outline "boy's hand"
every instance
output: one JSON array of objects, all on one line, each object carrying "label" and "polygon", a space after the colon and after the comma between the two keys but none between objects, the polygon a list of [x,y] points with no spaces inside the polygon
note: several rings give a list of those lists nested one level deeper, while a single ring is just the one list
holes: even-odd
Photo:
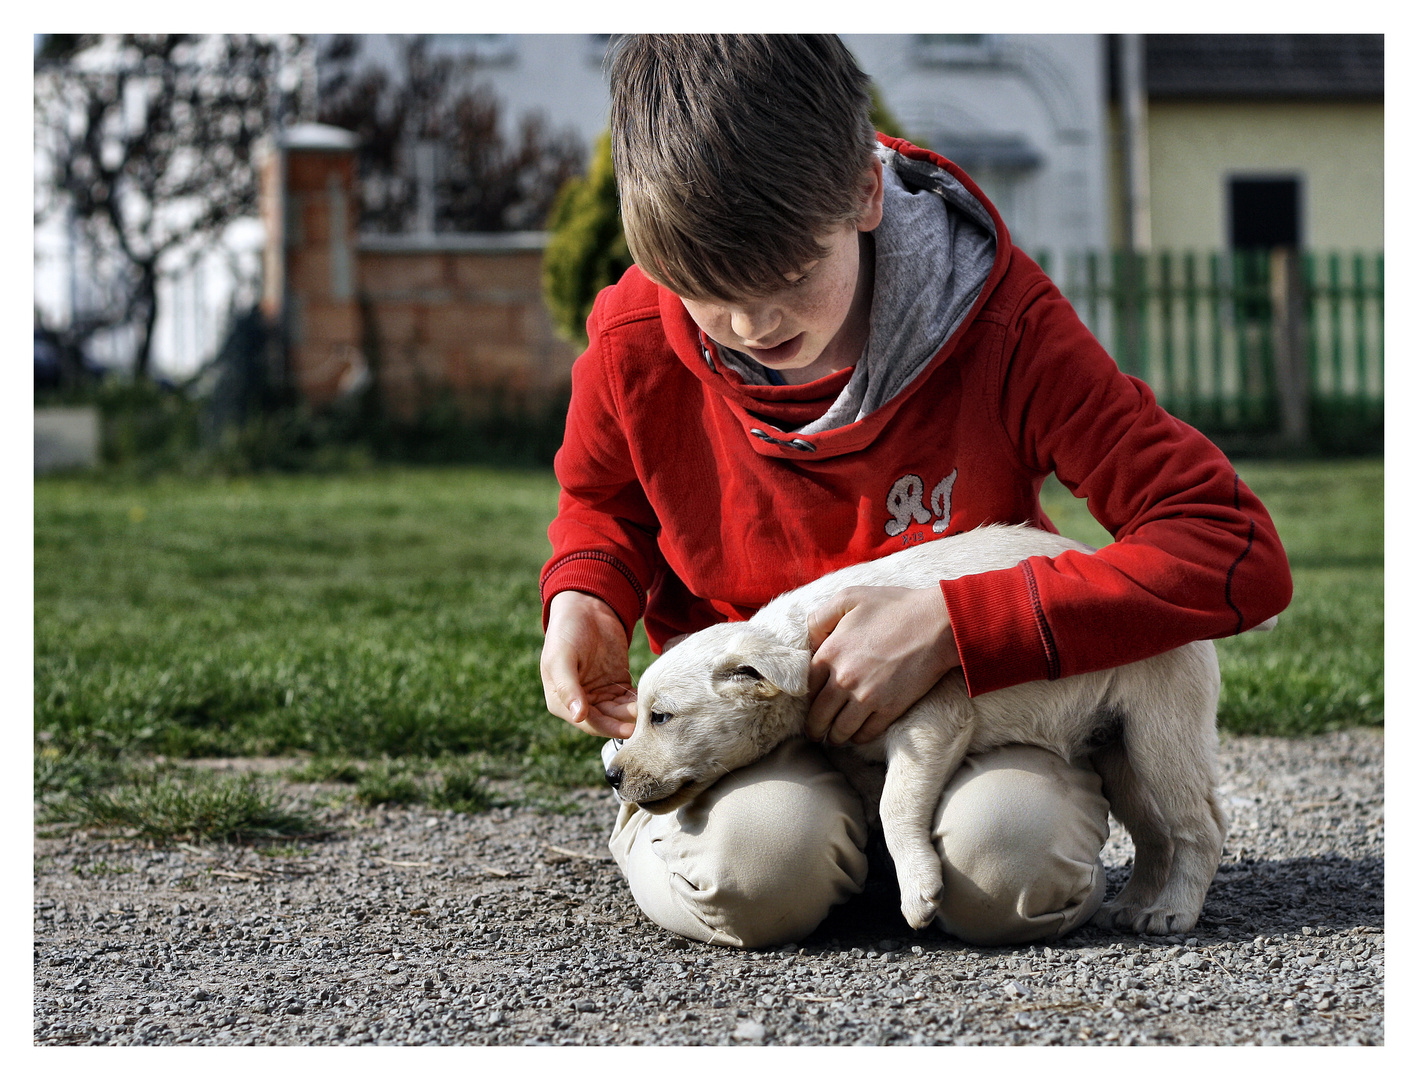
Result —
[{"label": "boy's hand", "polygon": [[807,737],[839,746],[848,742],[865,743],[879,736],[959,662],[943,595],[938,588],[856,587],[841,591],[809,616],[809,645],[814,651],[810,672],[810,691],[815,694],[806,723]]},{"label": "boy's hand", "polygon": [[628,643],[622,623],[607,603],[588,594],[566,591],[552,598],[540,668],[548,710],[587,733],[613,738],[628,739],[634,730],[636,693],[632,686],[628,663]]}]

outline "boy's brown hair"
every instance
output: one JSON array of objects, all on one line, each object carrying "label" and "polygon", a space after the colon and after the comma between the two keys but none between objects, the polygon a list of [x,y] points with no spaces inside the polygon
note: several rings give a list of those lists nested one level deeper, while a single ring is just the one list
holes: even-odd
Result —
[{"label": "boy's brown hair", "polygon": [[626,240],[634,260],[648,276],[678,294],[695,299],[736,299],[763,295],[785,287],[784,277],[825,256],[821,238],[839,225],[857,220],[863,209],[862,181],[875,143],[868,79],[835,35],[635,35],[619,41],[610,67],[612,148]]}]

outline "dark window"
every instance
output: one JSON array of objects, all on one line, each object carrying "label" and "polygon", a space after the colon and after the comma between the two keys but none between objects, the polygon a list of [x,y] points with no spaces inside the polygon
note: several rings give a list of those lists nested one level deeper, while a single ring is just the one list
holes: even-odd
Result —
[{"label": "dark window", "polygon": [[1230,184],[1230,241],[1232,247],[1244,249],[1283,247],[1298,247],[1300,242],[1299,209],[1299,180],[1295,178],[1271,178],[1267,179],[1231,179]]}]

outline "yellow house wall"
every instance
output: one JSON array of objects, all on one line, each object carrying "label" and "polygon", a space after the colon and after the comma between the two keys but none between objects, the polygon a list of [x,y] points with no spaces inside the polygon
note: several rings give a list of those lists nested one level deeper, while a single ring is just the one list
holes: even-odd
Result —
[{"label": "yellow house wall", "polygon": [[[1216,250],[1228,244],[1227,182],[1232,176],[1297,175],[1301,178],[1301,240],[1313,250],[1374,251],[1383,249],[1383,107],[1381,103],[1255,103],[1153,102],[1149,104],[1149,127],[1152,246],[1157,249]],[[1115,208],[1115,239],[1120,220]]]}]

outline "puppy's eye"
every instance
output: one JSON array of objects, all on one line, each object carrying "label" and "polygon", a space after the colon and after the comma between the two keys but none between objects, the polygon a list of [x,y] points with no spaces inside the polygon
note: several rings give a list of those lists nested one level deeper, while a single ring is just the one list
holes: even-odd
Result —
[{"label": "puppy's eye", "polygon": [[652,712],[650,715],[650,721],[652,725],[659,725],[664,723],[671,719],[671,715],[663,712]]}]

